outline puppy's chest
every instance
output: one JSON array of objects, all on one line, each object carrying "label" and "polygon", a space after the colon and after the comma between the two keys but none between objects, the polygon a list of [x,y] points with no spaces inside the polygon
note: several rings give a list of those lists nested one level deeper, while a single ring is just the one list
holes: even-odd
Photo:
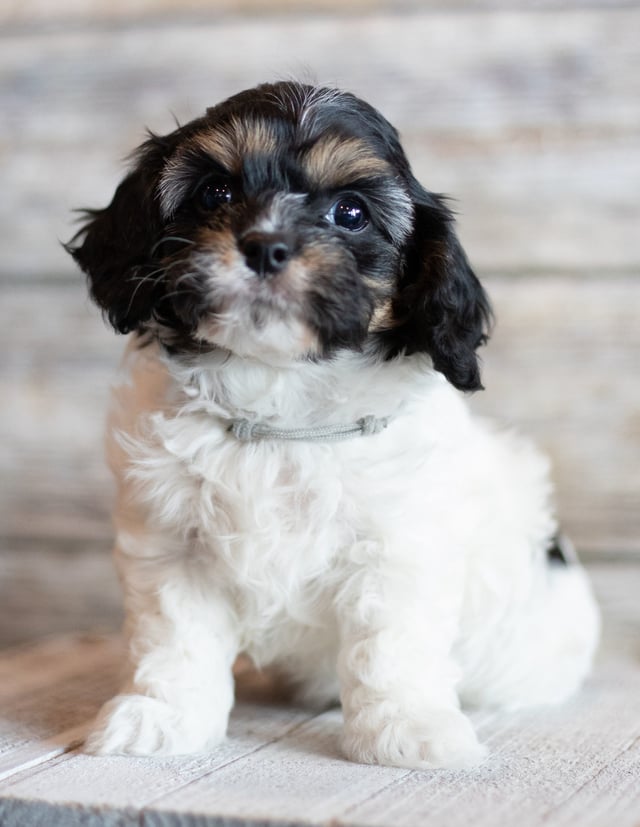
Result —
[{"label": "puppy's chest", "polygon": [[[166,492],[153,507],[162,508],[162,502],[171,499],[175,504],[173,511],[188,532],[197,535],[201,553],[208,555],[228,580],[244,588],[248,582],[273,582],[289,589],[297,588],[326,572],[339,550],[351,541],[348,513],[351,507],[345,493],[343,465],[332,451],[324,446],[292,445],[277,443],[241,443],[229,434],[212,433],[208,439],[206,425],[196,419],[189,424],[184,417],[181,422],[183,446],[175,436],[175,422],[163,433],[157,433],[156,450],[164,456],[166,464],[156,464],[155,490]],[[191,431],[191,439],[186,438],[186,429]]]}]

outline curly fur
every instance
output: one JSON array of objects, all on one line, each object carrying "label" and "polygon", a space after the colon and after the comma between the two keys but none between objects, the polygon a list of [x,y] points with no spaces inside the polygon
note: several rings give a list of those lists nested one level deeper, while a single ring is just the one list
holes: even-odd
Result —
[{"label": "curly fur", "polygon": [[[94,753],[172,754],[211,749],[224,737],[233,698],[232,664],[239,651],[289,677],[308,704],[343,703],[345,753],[351,760],[420,768],[469,766],[486,754],[460,704],[513,707],[562,701],[578,688],[588,671],[598,637],[598,615],[584,572],[578,565],[550,564],[547,554],[556,531],[547,463],[528,442],[471,416],[459,391],[480,388],[476,348],[487,339],[490,305],[460,246],[444,201],[415,182],[393,129],[375,110],[348,94],[278,83],[243,93],[165,138],[151,137],[109,208],[93,213],[71,250],[89,276],[93,296],[119,331],[133,331],[114,396],[108,431],[109,460],[118,484],[116,558],[126,601],[131,674],[121,693],[103,708],[87,746]],[[369,415],[391,417],[385,432],[339,443],[239,442],[228,429],[238,415],[285,429],[347,423]],[[356,194],[369,222],[355,233],[331,220],[331,202]],[[244,250],[247,236],[287,252],[265,272]],[[194,206],[201,198],[203,175],[212,175],[225,203],[203,216]]]}]

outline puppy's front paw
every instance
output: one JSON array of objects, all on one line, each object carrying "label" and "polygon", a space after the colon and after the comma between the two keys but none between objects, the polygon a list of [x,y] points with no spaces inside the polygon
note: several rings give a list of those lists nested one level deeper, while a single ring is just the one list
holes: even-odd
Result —
[{"label": "puppy's front paw", "polygon": [[85,751],[97,755],[120,754],[145,755],[174,755],[199,752],[222,741],[226,730],[226,720],[215,722],[198,715],[191,709],[188,714],[183,710],[173,707],[164,701],[151,697],[133,694],[116,696],[103,707],[99,714],[94,727],[85,744]]},{"label": "puppy's front paw", "polygon": [[486,748],[480,744],[470,722],[463,713],[455,709],[433,710],[419,716],[402,715],[395,711],[391,712],[387,706],[380,705],[363,708],[350,720],[346,721],[343,745],[348,758],[359,763],[372,763],[417,769],[448,768],[453,769],[470,767],[481,763],[487,754]]}]

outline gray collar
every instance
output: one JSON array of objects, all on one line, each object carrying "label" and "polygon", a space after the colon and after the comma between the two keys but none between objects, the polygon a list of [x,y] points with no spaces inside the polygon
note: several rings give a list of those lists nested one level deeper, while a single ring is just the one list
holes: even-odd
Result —
[{"label": "gray collar", "polygon": [[359,419],[355,422],[348,424],[319,426],[310,428],[284,429],[274,428],[263,422],[240,418],[233,419],[228,429],[238,440],[244,442],[268,440],[282,441],[335,442],[379,433],[386,429],[392,417],[377,417],[369,415]]}]

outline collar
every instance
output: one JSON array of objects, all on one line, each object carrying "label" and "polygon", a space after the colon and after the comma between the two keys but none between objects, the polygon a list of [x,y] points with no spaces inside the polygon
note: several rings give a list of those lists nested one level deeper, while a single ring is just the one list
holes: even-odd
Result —
[{"label": "collar", "polygon": [[350,424],[330,425],[307,428],[291,429],[274,428],[263,422],[239,418],[233,419],[228,429],[238,440],[244,442],[269,440],[276,441],[335,442],[379,433],[386,429],[392,417],[376,417],[372,415],[367,415]]}]

